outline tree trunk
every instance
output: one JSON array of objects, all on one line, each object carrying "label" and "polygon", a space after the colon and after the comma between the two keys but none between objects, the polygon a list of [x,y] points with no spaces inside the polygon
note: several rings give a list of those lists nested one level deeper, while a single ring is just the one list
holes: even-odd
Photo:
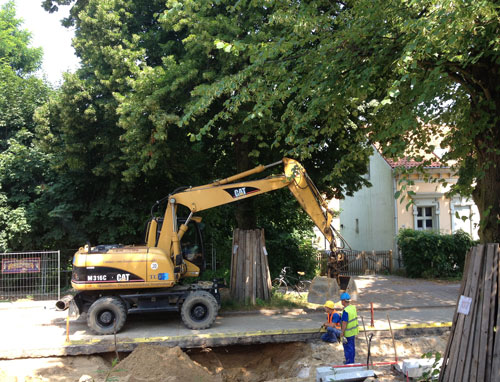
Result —
[{"label": "tree trunk", "polygon": [[479,235],[481,243],[500,243],[500,122],[498,118],[500,110],[500,95],[498,91],[500,84],[498,77],[500,68],[498,63],[486,59],[470,69],[472,76],[475,80],[472,84],[473,88],[480,89],[477,94],[471,97],[471,126],[479,126],[480,132],[475,136],[476,164],[475,172],[476,178],[476,185],[471,195],[480,212],[480,220]]},{"label": "tree trunk", "polygon": [[[237,222],[237,226],[239,229],[246,230],[256,229],[257,221],[253,200],[254,199],[250,198],[237,202],[235,216]],[[248,170],[253,167],[249,157],[249,145],[248,141],[242,141],[242,135],[240,134],[233,138],[237,171],[239,173]]]},{"label": "tree trunk", "polygon": [[[487,152],[483,151],[478,154],[478,169],[483,172],[477,179],[477,183],[473,193],[473,198],[480,212],[480,221],[479,234],[481,243],[500,243],[500,155],[493,152]],[[500,146],[497,141],[496,146]]]}]

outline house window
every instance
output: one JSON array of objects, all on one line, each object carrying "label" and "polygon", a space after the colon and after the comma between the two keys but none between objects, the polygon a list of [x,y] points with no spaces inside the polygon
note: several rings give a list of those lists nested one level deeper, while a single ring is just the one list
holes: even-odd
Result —
[{"label": "house window", "polygon": [[418,206],[416,212],[417,212],[415,221],[417,230],[433,230],[437,228],[435,224],[435,207],[431,206]]}]

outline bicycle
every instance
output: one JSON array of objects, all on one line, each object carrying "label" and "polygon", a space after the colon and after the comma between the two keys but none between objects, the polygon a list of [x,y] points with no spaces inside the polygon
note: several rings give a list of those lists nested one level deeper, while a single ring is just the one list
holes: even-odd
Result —
[{"label": "bicycle", "polygon": [[287,271],[291,268],[287,266],[282,268],[278,277],[272,280],[272,284],[273,288],[283,294],[286,294],[292,291],[296,292],[299,296],[303,293],[308,291],[312,281],[302,279],[306,272],[297,271],[298,277],[295,277],[287,275]]}]

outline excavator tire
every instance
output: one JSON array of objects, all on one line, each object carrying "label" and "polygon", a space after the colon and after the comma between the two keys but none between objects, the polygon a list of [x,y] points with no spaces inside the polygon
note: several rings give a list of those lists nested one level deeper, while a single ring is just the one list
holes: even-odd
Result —
[{"label": "excavator tire", "polygon": [[201,290],[190,293],[183,303],[181,309],[181,317],[186,327],[196,330],[207,329],[212,325],[216,318],[218,311],[218,303],[214,296],[208,292]]},{"label": "excavator tire", "polygon": [[89,328],[96,334],[103,335],[117,333],[121,330],[125,323],[127,315],[125,306],[121,299],[117,297],[108,296],[102,297],[95,301],[90,307],[87,314],[87,323]]}]

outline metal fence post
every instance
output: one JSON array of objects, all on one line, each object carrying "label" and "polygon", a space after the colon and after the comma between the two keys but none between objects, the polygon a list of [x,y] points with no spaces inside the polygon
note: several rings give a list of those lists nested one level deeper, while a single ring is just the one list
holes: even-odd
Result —
[{"label": "metal fence post", "polygon": [[57,269],[58,269],[57,273],[58,277],[58,281],[57,290],[58,300],[60,300],[61,281],[60,278],[61,273],[60,260],[60,250],[58,250],[57,253]]}]

